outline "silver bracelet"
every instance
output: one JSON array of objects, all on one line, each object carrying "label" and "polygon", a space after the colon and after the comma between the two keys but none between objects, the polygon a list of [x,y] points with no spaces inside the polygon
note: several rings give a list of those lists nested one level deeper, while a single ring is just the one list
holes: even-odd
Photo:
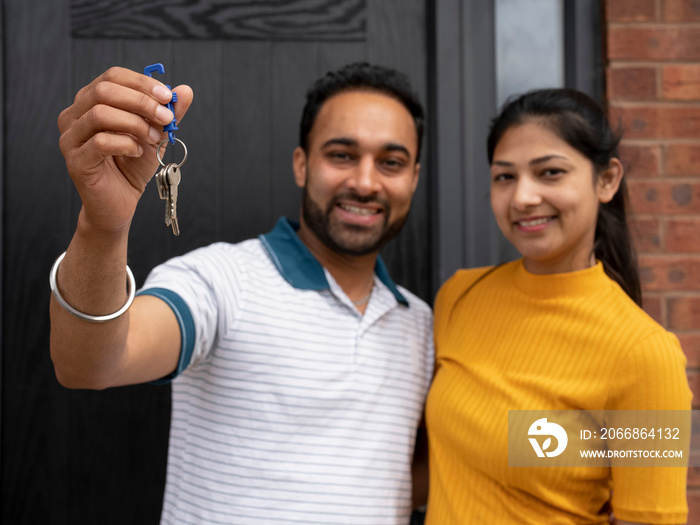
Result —
[{"label": "silver bracelet", "polygon": [[128,266],[126,266],[129,288],[129,296],[126,302],[122,308],[112,314],[97,316],[86,314],[77,310],[67,303],[58,291],[56,278],[58,269],[67,252],[63,252],[56,260],[51,270],[49,279],[51,291],[58,302],[63,308],[75,316],[88,322],[101,323],[109,321],[117,318],[126,312],[133,302],[135,295],[135,280],[132,272]]}]

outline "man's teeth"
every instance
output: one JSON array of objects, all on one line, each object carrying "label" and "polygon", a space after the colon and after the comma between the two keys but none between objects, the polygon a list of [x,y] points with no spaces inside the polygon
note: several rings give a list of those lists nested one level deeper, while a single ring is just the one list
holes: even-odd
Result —
[{"label": "man's teeth", "polygon": [[341,205],[342,209],[351,213],[355,214],[369,216],[367,215],[372,215],[378,213],[378,210],[357,207],[349,205]]},{"label": "man's teeth", "polygon": [[543,224],[549,221],[551,219],[547,217],[545,218],[536,219],[530,220],[523,220],[519,221],[519,224],[526,227],[535,226]]}]

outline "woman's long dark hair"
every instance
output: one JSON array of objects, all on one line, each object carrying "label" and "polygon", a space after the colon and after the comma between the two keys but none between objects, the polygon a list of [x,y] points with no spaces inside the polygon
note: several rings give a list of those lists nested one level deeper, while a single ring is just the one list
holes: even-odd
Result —
[{"label": "woman's long dark hair", "polygon": [[[491,165],[495,148],[503,135],[510,127],[534,120],[543,125],[590,160],[597,174],[609,167],[611,159],[619,156],[617,150],[622,135],[613,131],[602,108],[588,96],[576,90],[562,88],[532,91],[506,103],[500,114],[492,121],[487,143],[488,159]],[[595,233],[594,254],[602,262],[605,270],[637,304],[641,305],[641,289],[635,251],[633,247],[627,222],[627,187],[624,176],[617,192],[610,202],[600,204]]]}]

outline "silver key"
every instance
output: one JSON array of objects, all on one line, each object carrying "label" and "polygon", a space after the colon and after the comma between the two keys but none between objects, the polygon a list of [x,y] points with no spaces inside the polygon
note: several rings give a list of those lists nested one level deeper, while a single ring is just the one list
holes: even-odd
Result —
[{"label": "silver key", "polygon": [[177,215],[178,186],[181,180],[181,173],[178,165],[170,163],[166,169],[167,182],[169,190],[169,197],[168,201],[170,210],[169,217],[171,221],[172,228],[174,235],[179,236],[180,230]]},{"label": "silver key", "polygon": [[174,234],[178,236],[180,232],[177,216],[177,210],[178,188],[181,178],[180,166],[187,160],[187,148],[184,143],[180,139],[174,138],[170,133],[170,140],[172,143],[179,142],[184,150],[184,156],[181,162],[178,164],[171,163],[167,165],[163,163],[164,148],[161,154],[162,147],[168,142],[168,138],[162,140],[158,145],[156,152],[157,159],[162,167],[155,175],[159,195],[162,200],[166,200],[165,221],[166,225],[171,225]]},{"label": "silver key", "polygon": [[170,215],[171,211],[170,202],[170,190],[168,182],[167,171],[168,166],[165,165],[156,173],[155,178],[159,196],[161,200],[166,200],[165,215],[165,224],[170,226],[171,222]]}]

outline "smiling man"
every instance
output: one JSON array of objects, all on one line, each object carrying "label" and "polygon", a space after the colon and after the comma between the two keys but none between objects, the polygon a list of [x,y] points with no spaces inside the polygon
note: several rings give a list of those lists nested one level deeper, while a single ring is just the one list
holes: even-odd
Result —
[{"label": "smiling man", "polygon": [[[217,243],[169,261],[154,269],[129,309],[104,323],[93,318],[119,310],[126,300],[126,253],[130,222],[144,188],[154,172],[155,146],[162,138],[156,127],[170,122],[173,114],[160,108],[171,96],[157,80],[123,69],[111,69],[77,94],[74,104],[59,116],[62,152],[83,204],[74,237],[63,259],[54,267],[55,291],[73,311],[54,299],[51,306],[51,351],[58,379],[67,387],[97,389],[149,381],[173,383],[173,396],[168,468],[161,523],[347,523],[406,524],[411,512],[411,460],[433,364],[431,311],[425,303],[392,281],[377,251],[402,228],[419,178],[423,111],[406,78],[394,70],[361,63],[328,73],[309,90],[300,128],[300,144],[293,153],[293,173],[304,196],[298,224],[282,217],[271,232],[238,244]],[[193,100],[190,88],[180,86],[175,116],[180,119]]]}]

